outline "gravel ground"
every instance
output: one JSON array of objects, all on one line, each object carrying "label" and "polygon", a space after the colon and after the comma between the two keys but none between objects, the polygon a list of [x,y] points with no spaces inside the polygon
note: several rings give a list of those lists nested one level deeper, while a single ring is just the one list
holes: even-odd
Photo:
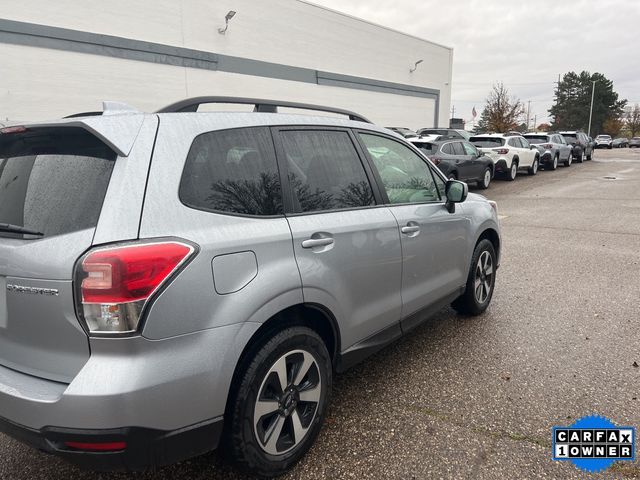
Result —
[{"label": "gravel ground", "polygon": [[[551,426],[569,424],[583,415],[602,414],[620,424],[640,426],[640,369],[632,365],[640,360],[640,315],[637,304],[640,290],[640,149],[598,150],[593,161],[528,177],[524,173],[514,182],[496,180],[485,194],[499,203],[505,247],[493,302],[487,313],[477,318],[459,318],[448,308],[403,339],[336,379],[328,420],[314,448],[286,478],[418,478],[585,478],[571,463],[551,461]],[[97,474],[80,470],[0,435],[0,479],[197,479],[240,478],[219,459],[215,453],[154,472],[138,474]],[[640,464],[624,463],[603,475],[608,478],[640,478]]]}]

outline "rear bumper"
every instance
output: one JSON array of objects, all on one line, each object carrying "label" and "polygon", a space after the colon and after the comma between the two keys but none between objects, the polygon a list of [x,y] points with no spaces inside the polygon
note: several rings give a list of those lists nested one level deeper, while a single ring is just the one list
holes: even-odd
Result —
[{"label": "rear bumper", "polygon": [[[91,357],[69,385],[36,377],[0,366],[0,430],[36,447],[97,469],[136,469],[168,463],[210,450],[217,445],[222,419],[233,374],[243,348],[260,324],[246,323],[225,326],[162,340],[149,340],[143,337],[111,339],[91,339]],[[115,453],[88,453],[71,451],[55,440],[80,441],[86,437],[88,442],[127,441],[127,450]]]},{"label": "rear bumper", "polygon": [[[223,427],[222,417],[174,431],[165,431],[135,427],[129,427],[107,430],[84,430],[50,427],[38,430],[17,424],[0,417],[0,431],[32,447],[61,457],[79,466],[98,471],[141,470],[171,464],[206,452],[217,448]],[[69,448],[64,442],[103,443],[124,442],[126,448],[116,451],[92,452]]]}]

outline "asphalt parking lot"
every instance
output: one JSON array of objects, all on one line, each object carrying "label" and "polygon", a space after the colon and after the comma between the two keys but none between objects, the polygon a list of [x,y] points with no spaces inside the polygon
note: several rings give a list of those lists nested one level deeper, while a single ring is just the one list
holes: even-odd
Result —
[{"label": "asphalt parking lot", "polygon": [[[403,339],[336,379],[327,423],[313,449],[286,478],[496,478],[585,478],[571,463],[551,461],[551,426],[567,425],[583,415],[601,414],[620,424],[640,427],[640,370],[633,362],[640,363],[640,149],[598,150],[593,161],[529,177],[523,173],[513,182],[496,180],[485,194],[499,203],[505,245],[493,303],[483,317],[461,318],[448,308]],[[98,474],[79,470],[57,459],[34,451],[0,434],[0,479],[210,479],[239,477],[213,454],[156,471],[137,474]],[[605,477],[640,478],[640,463],[616,465]]]}]

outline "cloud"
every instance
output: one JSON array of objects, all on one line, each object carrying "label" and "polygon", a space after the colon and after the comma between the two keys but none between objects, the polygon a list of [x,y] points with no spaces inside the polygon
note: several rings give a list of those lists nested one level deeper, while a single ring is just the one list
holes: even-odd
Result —
[{"label": "cloud", "polygon": [[534,2],[509,2],[502,0],[451,0],[445,3],[437,0],[348,0],[311,0],[317,4],[346,13],[454,48],[452,103],[463,116],[469,116],[474,104],[480,111],[493,82],[502,81],[509,90],[526,104],[531,99],[531,115],[537,115],[539,123],[547,117],[558,75],[571,71],[600,72],[613,81],[615,91],[632,102],[640,103],[640,64],[638,60],[637,41],[640,24],[640,2],[624,0],[609,0],[604,4],[583,0],[560,2],[553,0],[538,0]]}]

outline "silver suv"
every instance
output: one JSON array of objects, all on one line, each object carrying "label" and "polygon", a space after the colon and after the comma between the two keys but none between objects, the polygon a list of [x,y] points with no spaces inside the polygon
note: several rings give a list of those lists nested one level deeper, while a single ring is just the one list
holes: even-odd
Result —
[{"label": "silver suv", "polygon": [[[327,411],[333,374],[344,370],[411,330],[430,314],[449,304],[462,314],[479,315],[491,302],[502,247],[496,204],[469,192],[465,183],[447,180],[420,152],[397,135],[351,112],[307,105],[244,99],[208,97],[183,101],[154,114],[139,113],[121,104],[106,104],[104,113],[0,129],[0,430],[35,447],[93,469],[140,469],[174,462],[220,447],[239,469],[266,476],[279,475],[300,459],[316,439]],[[202,103],[233,103],[255,104],[255,113],[196,113]],[[277,113],[277,106],[334,111],[350,119]]]}]

